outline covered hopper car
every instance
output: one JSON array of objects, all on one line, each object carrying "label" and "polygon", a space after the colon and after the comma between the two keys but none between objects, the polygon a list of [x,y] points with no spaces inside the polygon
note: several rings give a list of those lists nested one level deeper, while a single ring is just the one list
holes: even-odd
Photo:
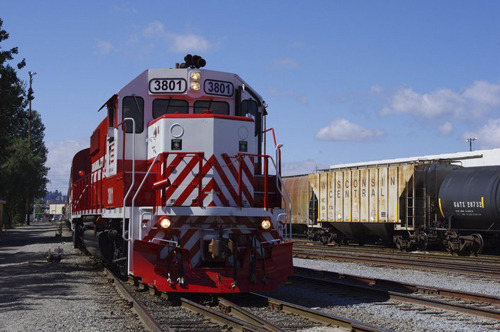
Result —
[{"label": "covered hopper car", "polygon": [[[273,290],[293,273],[288,208],[282,208],[282,188],[280,174],[280,160],[266,154],[265,143],[266,123],[266,105],[261,96],[236,74],[203,69],[206,61],[200,57],[187,55],[184,62],[171,69],[152,69],[144,71],[103,104],[104,118],[90,137],[90,147],[79,152],[73,158],[67,211],[74,230],[74,245],[96,255],[117,270],[165,292],[230,293]],[[272,154],[281,157],[280,146],[276,144]]]},{"label": "covered hopper car", "polygon": [[451,160],[413,161],[385,164],[371,164],[340,168],[333,168],[306,175],[284,178],[285,185],[290,194],[293,208],[292,217],[294,233],[305,233],[311,238],[326,243],[342,244],[351,241],[355,241],[360,244],[382,241],[388,244],[393,244],[402,249],[426,249],[429,245],[444,246],[449,252],[467,252],[478,253],[482,251],[486,242],[491,246],[497,246],[500,235],[500,166],[464,168],[453,164]]}]

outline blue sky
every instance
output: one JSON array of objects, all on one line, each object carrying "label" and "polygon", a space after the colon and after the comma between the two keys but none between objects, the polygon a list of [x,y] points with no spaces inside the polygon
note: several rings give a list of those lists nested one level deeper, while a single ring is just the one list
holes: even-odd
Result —
[{"label": "blue sky", "polygon": [[283,144],[284,171],[288,174],[304,173],[333,164],[463,151],[468,150],[467,137],[477,137],[475,148],[500,148],[500,2],[496,1],[254,1],[245,3],[233,1],[70,1],[2,1],[1,17],[11,38],[2,44],[2,48],[19,47],[19,59],[26,58],[28,66],[19,73],[27,81],[29,71],[37,72],[33,82],[35,97],[33,108],[39,111],[46,126],[46,144],[49,149],[49,189],[66,191],[71,157],[76,151],[89,145],[89,136],[105,115],[96,111],[108,98],[146,68],[170,68],[188,53],[202,55],[207,61],[207,69],[236,72],[264,97],[269,106],[268,125],[275,128],[279,142]]}]

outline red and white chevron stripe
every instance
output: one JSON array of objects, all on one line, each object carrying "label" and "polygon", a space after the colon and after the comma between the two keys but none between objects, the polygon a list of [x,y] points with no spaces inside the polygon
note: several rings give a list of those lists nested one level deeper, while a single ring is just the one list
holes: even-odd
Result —
[{"label": "red and white chevron stripe", "polygon": [[[156,183],[165,182],[164,188],[158,191],[157,204],[164,206],[220,206],[231,207],[242,206],[252,207],[254,202],[254,157],[245,155],[230,157],[226,154],[218,156],[213,155],[208,159],[197,154],[180,154],[168,155],[160,164],[159,179]],[[201,180],[202,186],[198,186]],[[201,205],[199,199],[203,200]]]}]

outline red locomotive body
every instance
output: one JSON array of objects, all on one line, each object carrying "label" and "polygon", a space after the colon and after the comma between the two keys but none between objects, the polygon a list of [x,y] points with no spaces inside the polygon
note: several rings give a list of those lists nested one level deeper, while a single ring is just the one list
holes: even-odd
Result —
[{"label": "red locomotive body", "polygon": [[205,60],[187,55],[185,62],[174,69],[158,69],[146,70],[107,101],[102,108],[107,109],[107,115],[91,136],[90,148],[76,153],[72,167],[68,208],[75,235],[75,246],[82,247],[120,269],[123,273],[137,278],[161,291],[178,292],[226,293],[273,290],[293,273],[289,204],[282,209],[282,201],[288,202],[280,177],[280,146],[275,144],[275,159],[265,153],[265,104],[261,97],[235,74],[202,69]]}]

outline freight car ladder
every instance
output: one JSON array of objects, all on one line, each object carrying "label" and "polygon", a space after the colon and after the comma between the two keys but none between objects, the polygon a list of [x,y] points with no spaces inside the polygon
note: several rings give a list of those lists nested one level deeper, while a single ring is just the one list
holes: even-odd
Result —
[{"label": "freight car ladder", "polygon": [[416,184],[413,175],[407,183],[405,191],[405,214],[404,214],[406,222],[405,229],[408,230],[413,230],[417,227],[424,224],[427,213],[426,208],[427,204],[426,203],[427,198],[426,189],[423,185]]}]

